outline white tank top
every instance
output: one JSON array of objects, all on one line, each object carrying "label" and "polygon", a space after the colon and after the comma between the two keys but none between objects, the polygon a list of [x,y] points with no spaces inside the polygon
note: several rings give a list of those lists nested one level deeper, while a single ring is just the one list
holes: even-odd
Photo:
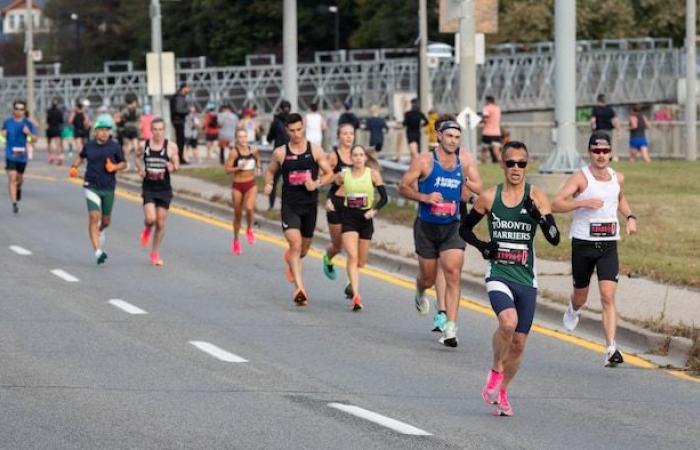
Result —
[{"label": "white tank top", "polygon": [[306,113],[306,136],[307,140],[315,144],[320,145],[322,140],[322,116],[318,113]]},{"label": "white tank top", "polygon": [[616,173],[613,169],[607,168],[611,176],[611,181],[600,181],[595,179],[588,166],[581,169],[587,181],[587,188],[575,199],[580,201],[592,198],[600,198],[604,204],[601,209],[580,208],[573,211],[573,220],[569,237],[590,241],[611,241],[620,239],[619,228],[619,223],[617,215],[620,189]]}]

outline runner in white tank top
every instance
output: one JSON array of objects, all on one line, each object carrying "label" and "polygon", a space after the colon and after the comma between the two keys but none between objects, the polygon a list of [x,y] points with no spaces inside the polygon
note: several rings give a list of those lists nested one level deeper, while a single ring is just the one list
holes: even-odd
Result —
[{"label": "runner in white tank top", "polygon": [[566,330],[573,331],[578,323],[579,310],[587,301],[590,279],[594,270],[597,271],[601,302],[603,309],[603,327],[607,345],[605,366],[612,367],[623,362],[623,358],[616,345],[615,340],[617,321],[617,312],[615,304],[615,294],[617,285],[619,265],[617,242],[620,238],[618,211],[626,218],[626,234],[636,233],[636,220],[624,195],[624,176],[609,167],[612,155],[610,138],[605,132],[594,131],[589,140],[590,164],[571,176],[553,202],[552,207],[554,212],[573,212],[573,222],[571,227],[572,249],[572,271],[574,283],[574,289],[569,306],[563,319]]},{"label": "runner in white tank top", "polygon": [[321,114],[317,112],[318,106],[316,103],[310,105],[311,112],[310,112],[305,115],[306,139],[313,144],[321,146],[323,138],[323,132],[325,128],[325,122]]}]

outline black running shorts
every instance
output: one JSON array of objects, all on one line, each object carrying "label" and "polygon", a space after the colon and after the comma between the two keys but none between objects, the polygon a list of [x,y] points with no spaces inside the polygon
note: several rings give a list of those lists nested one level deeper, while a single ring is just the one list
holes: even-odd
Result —
[{"label": "black running shorts", "polygon": [[572,238],[572,272],[575,288],[584,288],[589,286],[591,277],[595,269],[599,282],[604,280],[618,282],[619,262],[617,247],[617,241],[589,241]]},{"label": "black running shorts", "polygon": [[309,205],[299,206],[301,205],[287,205],[283,203],[281,210],[281,220],[283,231],[287,231],[289,229],[299,229],[302,237],[305,238],[312,238],[315,230],[317,215],[317,207],[316,203]]},{"label": "black running shorts", "polygon": [[359,234],[359,238],[363,240],[371,240],[374,231],[372,219],[365,219],[364,214],[368,211],[355,208],[344,208],[342,219],[342,233],[351,232],[356,232]]},{"label": "black running shorts", "polygon": [[330,195],[329,197],[334,207],[335,211],[326,211],[327,221],[329,224],[333,224],[338,225],[342,223],[342,215],[344,207],[344,197],[339,196],[335,195]]},{"label": "black running shorts", "polygon": [[460,222],[456,221],[448,224],[434,224],[428,223],[416,218],[413,229],[414,235],[415,251],[421,257],[428,259],[437,259],[440,253],[447,250],[454,249],[465,250],[466,244],[458,233]]},{"label": "black running shorts", "polygon": [[142,196],[144,205],[148,203],[154,203],[157,208],[161,208],[168,209],[172,199],[172,191],[164,191],[160,192],[154,191],[143,191]]},{"label": "black running shorts", "polygon": [[7,171],[15,171],[20,174],[24,173],[26,169],[27,162],[19,162],[10,160],[6,160],[6,164],[5,169]]}]

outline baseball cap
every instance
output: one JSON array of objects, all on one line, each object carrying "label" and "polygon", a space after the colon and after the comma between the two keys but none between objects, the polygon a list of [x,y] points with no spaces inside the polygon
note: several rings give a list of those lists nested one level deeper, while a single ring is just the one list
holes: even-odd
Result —
[{"label": "baseball cap", "polygon": [[107,115],[104,115],[99,117],[96,121],[94,125],[94,129],[105,128],[112,129],[114,125],[113,122],[112,118]]},{"label": "baseball cap", "polygon": [[591,135],[589,139],[588,146],[589,149],[595,147],[611,147],[611,141],[610,137],[607,132],[601,131],[594,131]]}]

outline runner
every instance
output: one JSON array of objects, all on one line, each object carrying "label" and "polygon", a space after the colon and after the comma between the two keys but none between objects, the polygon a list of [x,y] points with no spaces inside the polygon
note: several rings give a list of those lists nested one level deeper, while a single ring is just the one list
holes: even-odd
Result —
[{"label": "runner", "polygon": [[219,161],[221,165],[225,165],[226,155],[226,151],[234,143],[236,136],[236,131],[238,127],[239,119],[237,115],[233,112],[232,107],[228,104],[223,104],[220,109],[217,118],[219,129],[218,139],[219,151]]},{"label": "runner", "polygon": [[629,154],[630,162],[634,162],[641,152],[641,157],[646,163],[650,163],[651,159],[649,155],[648,142],[646,136],[646,130],[652,127],[651,122],[641,112],[641,106],[636,104],[631,107],[631,113],[629,119],[629,128],[630,132],[629,143]]},{"label": "runner", "polygon": [[318,104],[314,102],[310,106],[310,112],[306,112],[305,118],[306,138],[311,144],[321,146],[323,139],[323,135],[326,128],[326,124],[324,118],[318,111]]},{"label": "runner", "polygon": [[130,157],[135,160],[139,158],[136,154],[140,147],[139,142],[139,126],[142,113],[139,107],[137,97],[133,94],[126,94],[126,106],[121,112],[121,117],[123,122],[121,134],[123,148],[125,159],[127,163],[127,171],[131,166],[129,162]]},{"label": "runner", "polygon": [[[548,242],[556,246],[560,239],[559,232],[551,212],[549,201],[542,190],[525,182],[525,174],[528,161],[528,152],[524,143],[513,141],[504,146],[502,154],[505,182],[482,192],[471,211],[463,220],[459,231],[463,239],[478,249],[489,262],[486,278],[486,289],[493,309],[498,318],[498,327],[493,336],[493,365],[481,394],[486,404],[496,404],[494,414],[500,416],[513,416],[513,411],[507,396],[507,388],[517,372],[522,360],[527,337],[531,327],[536,307],[537,283],[535,264],[534,238],[539,224]],[[479,241],[472,228],[487,214],[490,242]]]},{"label": "runner", "polygon": [[152,249],[149,255],[149,259],[154,266],[163,266],[163,260],[160,255],[160,248],[165,232],[165,224],[170,203],[173,195],[170,177],[172,173],[179,169],[179,160],[177,144],[165,139],[165,124],[163,118],[155,117],[151,124],[152,139],[144,142],[139,148],[136,156],[136,167],[142,179],[142,192],[144,215],[144,228],[140,236],[140,242],[143,247],[147,247],[151,236],[152,230],[155,224],[155,232],[153,238]]},{"label": "runner", "polygon": [[293,299],[297,306],[307,306],[308,297],[303,284],[301,259],[306,255],[310,247],[316,223],[317,211],[318,189],[331,180],[333,173],[321,147],[311,145],[305,138],[303,119],[298,113],[292,113],[287,117],[286,126],[290,142],[274,150],[265,177],[265,194],[270,195],[273,185],[273,177],[279,169],[283,180],[281,219],[283,231],[290,247],[284,256],[288,266],[286,274],[289,281],[295,284]]},{"label": "runner", "polygon": [[607,344],[605,359],[605,366],[610,368],[623,363],[623,358],[616,345],[615,338],[617,323],[617,311],[615,302],[619,265],[617,242],[620,238],[618,211],[626,218],[626,231],[628,235],[635,233],[637,222],[623,191],[624,176],[609,167],[612,151],[610,135],[603,129],[592,133],[588,145],[590,157],[590,164],[568,178],[564,186],[553,202],[553,209],[556,213],[573,211],[573,221],[571,226],[573,291],[569,306],[563,318],[565,328],[572,332],[579,322],[579,312],[587,300],[590,281],[594,268],[597,272],[598,284],[603,312],[603,328]]},{"label": "runner", "polygon": [[61,134],[64,122],[63,117],[63,112],[59,106],[59,103],[57,99],[53,99],[51,106],[47,111],[46,118],[47,127],[46,131],[48,154],[48,163],[53,164],[55,160],[57,165],[63,165],[63,146]]},{"label": "runner", "polygon": [[219,125],[215,105],[210,102],[207,105],[202,125],[205,136],[206,144],[206,159],[214,159],[212,155],[216,148],[219,132]]},{"label": "runner", "polygon": [[13,116],[6,119],[3,124],[1,133],[6,142],[5,145],[5,156],[6,164],[5,168],[8,179],[8,191],[10,200],[12,204],[12,209],[15,214],[19,213],[18,203],[22,197],[22,193],[23,175],[25,171],[28,159],[28,151],[29,139],[37,137],[37,129],[33,122],[26,117],[26,104],[23,100],[18,100],[13,103]]},{"label": "runner", "polygon": [[198,131],[201,125],[200,119],[198,115],[196,107],[193,105],[189,107],[189,112],[185,118],[184,123],[184,131],[185,147],[184,156],[189,164],[196,160],[200,164],[201,159],[198,148]]},{"label": "runner", "polygon": [[84,144],[89,137],[89,130],[91,126],[90,118],[85,110],[83,102],[81,100],[77,100],[74,108],[69,117],[68,122],[73,126],[73,135],[77,154],[82,150]]},{"label": "runner", "polygon": [[[438,131],[439,144],[435,151],[422,154],[413,160],[399,185],[399,191],[402,196],[419,202],[418,215],[414,223],[414,240],[419,263],[419,272],[416,279],[415,306],[419,314],[428,314],[430,307],[425,291],[435,285],[439,266],[444,271],[446,283],[445,296],[447,321],[439,342],[445,346],[454,347],[458,345],[456,322],[460,297],[461,273],[464,257],[465,243],[458,234],[461,206],[461,202],[466,200],[470,183],[480,182],[475,165],[466,151],[459,152],[461,129],[457,122],[449,120],[440,124]],[[474,190],[479,190],[477,186],[473,186]],[[470,163],[463,164],[463,160]]]},{"label": "runner", "polygon": [[111,224],[111,213],[114,202],[114,193],[116,186],[116,172],[127,169],[123,151],[119,144],[110,138],[110,133],[113,127],[111,119],[105,117],[95,123],[95,139],[87,142],[71,164],[70,177],[78,177],[78,168],[83,160],[87,160],[83,186],[89,215],[89,235],[95,254],[97,265],[103,264],[107,258],[107,254],[103,249],[105,238],[104,230]]},{"label": "runner", "polygon": [[494,97],[490,96],[486,96],[483,111],[483,122],[481,158],[481,162],[485,164],[489,153],[493,164],[501,161],[501,147],[502,143],[501,130],[501,109],[496,104]]},{"label": "runner", "polygon": [[255,236],[253,228],[254,211],[257,196],[256,175],[261,175],[261,164],[258,149],[248,144],[248,135],[246,129],[237,129],[235,137],[235,144],[229,153],[225,166],[226,173],[233,174],[234,178],[232,186],[232,200],[234,211],[233,230],[232,253],[239,256],[242,252],[239,240],[239,235],[243,213],[245,209],[247,225],[246,236],[249,245],[253,245],[255,241]]},{"label": "runner", "polygon": [[[329,228],[330,242],[323,257],[323,270],[326,277],[331,280],[335,280],[337,275],[332,261],[335,256],[341,252],[342,244],[342,213],[344,202],[344,192],[341,186],[334,183],[330,187],[325,205],[328,226]],[[338,148],[330,153],[328,160],[334,174],[336,174],[352,166],[351,151],[355,137],[355,130],[351,123],[344,123],[338,127]],[[346,296],[352,299],[352,294],[350,288],[350,282],[346,286]]]},{"label": "runner", "polygon": [[[359,269],[366,265],[373,231],[373,219],[381,208],[386,205],[388,199],[385,187],[380,172],[380,167],[373,152],[360,145],[355,145],[352,150],[351,156],[352,164],[351,168],[337,172],[335,184],[341,186],[344,193],[342,220],[342,243],[347,256],[346,268],[352,295],[351,309],[358,312],[364,308],[359,291]],[[380,197],[375,205],[374,198],[375,187]],[[347,123],[343,128],[349,128]]]},{"label": "runner", "polygon": [[406,136],[409,147],[411,162],[418,156],[421,151],[421,128],[428,123],[428,119],[420,110],[420,105],[418,99],[415,98],[411,100],[411,109],[404,114],[403,124],[406,128]]}]

